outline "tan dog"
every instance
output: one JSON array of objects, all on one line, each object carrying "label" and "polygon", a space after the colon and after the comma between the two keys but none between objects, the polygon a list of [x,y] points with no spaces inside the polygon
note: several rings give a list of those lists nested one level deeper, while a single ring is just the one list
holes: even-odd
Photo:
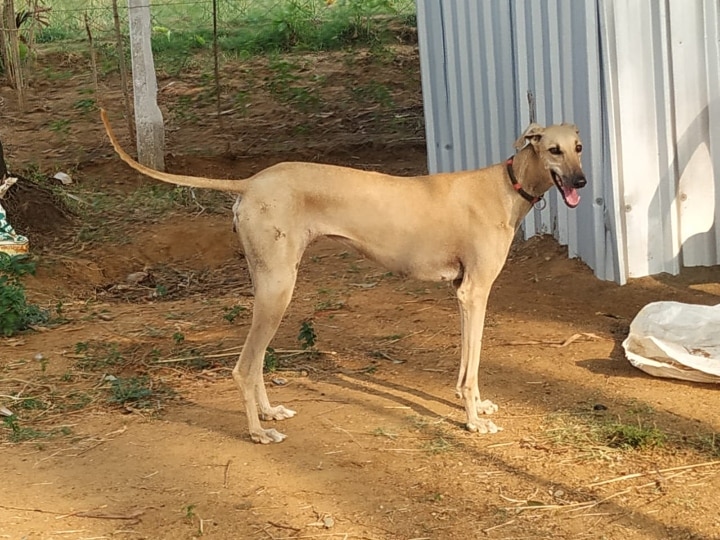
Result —
[{"label": "tan dog", "polygon": [[235,227],[245,255],[254,287],[254,308],[251,326],[232,376],[243,394],[251,439],[258,443],[281,442],[286,436],[274,429],[263,429],[257,412],[265,419],[282,420],[296,415],[282,405],[270,406],[262,376],[264,354],[291,299],[302,254],[312,241],[323,236],[339,239],[395,273],[421,280],[450,282],[455,290],[460,306],[462,347],[457,393],[464,401],[468,430],[492,434],[500,429],[491,421],[478,416],[498,411],[495,403],[481,399],[477,381],[486,307],[491,287],[504,264],[515,232],[525,215],[547,190],[556,185],[567,205],[574,208],[580,200],[576,190],[587,183],[580,162],[582,147],[576,126],[566,124],[543,127],[532,123],[516,143],[517,153],[511,160],[479,170],[406,178],[336,166],[294,162],[279,163],[243,180],[213,179],[164,173],[145,167],[130,157],[119,145],[102,110],[102,119],[116,153],[131,167],[152,178],[178,185],[234,192],[240,195],[233,208]]}]

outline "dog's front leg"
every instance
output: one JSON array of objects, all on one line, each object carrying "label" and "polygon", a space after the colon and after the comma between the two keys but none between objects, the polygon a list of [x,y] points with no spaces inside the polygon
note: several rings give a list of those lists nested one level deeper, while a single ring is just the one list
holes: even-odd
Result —
[{"label": "dog's front leg", "polygon": [[457,385],[457,393],[464,401],[467,418],[466,428],[470,431],[484,433],[494,433],[500,430],[491,420],[479,418],[479,414],[491,414],[499,409],[491,400],[481,400],[478,386],[479,365],[486,308],[490,288],[482,284],[486,281],[481,279],[479,284],[467,275],[456,292],[459,303],[461,319],[461,365]]}]

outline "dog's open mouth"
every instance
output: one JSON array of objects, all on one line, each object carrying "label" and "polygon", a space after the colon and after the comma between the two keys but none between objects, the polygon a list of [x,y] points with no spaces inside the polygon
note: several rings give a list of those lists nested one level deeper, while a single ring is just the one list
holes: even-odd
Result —
[{"label": "dog's open mouth", "polygon": [[580,201],[580,195],[575,187],[566,183],[558,174],[553,171],[551,171],[552,178],[560,192],[566,205],[571,208],[576,208]]}]

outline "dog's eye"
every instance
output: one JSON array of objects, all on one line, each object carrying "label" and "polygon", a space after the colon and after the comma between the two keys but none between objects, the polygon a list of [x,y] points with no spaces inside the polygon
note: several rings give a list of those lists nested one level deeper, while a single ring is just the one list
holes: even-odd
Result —
[{"label": "dog's eye", "polygon": [[583,146],[581,144],[577,144],[575,149],[577,153],[581,153],[583,149]]},{"label": "dog's eye", "polygon": [[562,155],[563,152],[562,151],[559,146],[557,147],[553,147],[549,148],[549,152],[554,155]]}]

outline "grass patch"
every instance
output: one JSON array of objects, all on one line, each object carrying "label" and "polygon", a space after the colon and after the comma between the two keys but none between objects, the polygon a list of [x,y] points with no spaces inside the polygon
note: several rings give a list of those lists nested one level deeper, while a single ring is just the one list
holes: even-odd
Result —
[{"label": "grass patch", "polygon": [[119,348],[117,343],[94,341],[78,342],[75,346],[75,354],[79,357],[77,361],[77,368],[84,370],[96,370],[118,365],[124,362],[124,357]]},{"label": "grass patch", "polygon": [[663,446],[668,439],[667,435],[648,420],[638,417],[629,422],[616,418],[609,418],[602,415],[592,414],[579,414],[577,415],[556,415],[548,417],[545,433],[547,438],[556,446],[572,447],[587,453],[590,458],[603,458],[607,452],[615,450],[642,450]]},{"label": "grass patch", "polygon": [[653,426],[646,426],[639,422],[636,424],[631,424],[613,423],[604,427],[602,431],[607,445],[612,448],[627,449],[641,449],[662,446],[667,439],[666,435],[657,428]]},{"label": "grass patch", "polygon": [[3,427],[10,431],[6,438],[13,443],[18,443],[48,438],[59,435],[67,436],[72,433],[71,429],[67,426],[47,431],[40,430],[32,427],[21,425],[17,415],[13,415],[8,417],[3,417],[2,422]]},{"label": "grass patch", "polygon": [[0,334],[9,337],[34,325],[46,324],[50,318],[49,313],[38,306],[28,302],[21,279],[23,276],[35,273],[35,264],[25,255],[18,255],[12,256],[0,252]]},{"label": "grass patch", "polygon": [[172,391],[168,388],[156,388],[150,378],[145,375],[125,378],[112,378],[110,382],[110,396],[108,399],[108,403],[125,406],[131,406],[135,408],[144,409],[156,407],[160,401],[172,395]]}]

